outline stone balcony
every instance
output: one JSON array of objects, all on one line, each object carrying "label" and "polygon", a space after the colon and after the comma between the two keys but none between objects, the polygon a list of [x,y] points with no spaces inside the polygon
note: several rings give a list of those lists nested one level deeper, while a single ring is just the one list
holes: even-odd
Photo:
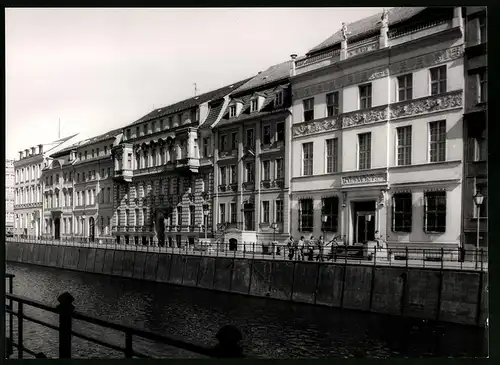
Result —
[{"label": "stone balcony", "polygon": [[115,170],[114,173],[113,177],[115,181],[120,181],[131,182],[132,180],[133,173],[132,169],[122,169],[118,170]]}]

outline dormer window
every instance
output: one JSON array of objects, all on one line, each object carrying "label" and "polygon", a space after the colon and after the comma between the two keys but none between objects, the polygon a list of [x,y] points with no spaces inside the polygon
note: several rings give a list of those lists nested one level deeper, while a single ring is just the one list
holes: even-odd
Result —
[{"label": "dormer window", "polygon": [[236,105],[231,105],[229,109],[229,117],[232,118],[236,116]]},{"label": "dormer window", "polygon": [[143,129],[143,135],[146,135],[148,130],[148,128],[147,124],[144,124]]},{"label": "dormer window", "polygon": [[275,106],[281,106],[283,103],[283,91],[279,91],[276,93],[275,100]]},{"label": "dormer window", "polygon": [[252,113],[257,111],[258,109],[258,100],[256,99],[252,99],[251,101],[250,108],[250,112]]}]

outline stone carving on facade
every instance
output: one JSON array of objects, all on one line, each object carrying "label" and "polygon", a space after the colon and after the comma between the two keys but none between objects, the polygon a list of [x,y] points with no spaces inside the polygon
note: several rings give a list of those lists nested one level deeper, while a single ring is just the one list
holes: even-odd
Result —
[{"label": "stone carving on facade", "polygon": [[401,104],[391,105],[390,114],[391,119],[404,117],[433,112],[460,107],[462,106],[462,90],[441,95],[437,95],[417,100],[415,100]]},{"label": "stone carving on facade", "polygon": [[293,127],[293,136],[298,137],[311,134],[335,130],[340,128],[340,118],[336,117],[326,119],[317,121],[307,122],[303,124]]},{"label": "stone carving on facade", "polygon": [[386,120],[387,118],[387,107],[384,106],[383,108],[377,108],[365,111],[359,111],[347,114],[343,116],[342,121],[342,128],[352,127],[353,126],[374,123]]},{"label": "stone carving on facade", "polygon": [[343,176],[341,180],[342,185],[353,185],[371,183],[375,183],[386,182],[386,176],[385,172],[380,174],[368,174],[364,175],[348,176]]},{"label": "stone carving on facade", "polygon": [[351,57],[364,53],[373,51],[379,49],[379,43],[376,41],[373,42],[368,44],[364,44],[360,46],[354,47],[348,50],[348,56]]},{"label": "stone carving on facade", "polygon": [[463,45],[457,46],[442,50],[439,50],[422,56],[416,57],[391,64],[390,68],[391,74],[395,74],[422,68],[430,67],[437,64],[453,60],[462,57],[463,53]]},{"label": "stone carving on facade", "polygon": [[381,20],[377,23],[380,24],[382,29],[385,29],[386,32],[388,29],[389,23],[388,14],[388,10],[384,8],[382,13]]},{"label": "stone carving on facade", "polygon": [[348,35],[351,33],[349,32],[348,32],[346,23],[344,22],[342,23],[341,32],[343,41],[347,41],[348,37]]}]

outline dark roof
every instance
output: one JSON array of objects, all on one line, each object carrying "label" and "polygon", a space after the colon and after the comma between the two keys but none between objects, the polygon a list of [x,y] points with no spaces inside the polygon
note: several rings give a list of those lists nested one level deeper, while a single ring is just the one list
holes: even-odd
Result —
[{"label": "dark roof", "polygon": [[[350,34],[347,36],[350,38],[360,38],[365,35],[367,36],[379,30],[380,26],[377,22],[381,21],[382,12],[359,20],[349,24],[347,24],[347,30]],[[396,7],[394,8],[388,9],[388,16],[389,26],[408,20],[426,9],[426,7]],[[308,53],[309,54],[325,49],[340,43],[343,40],[341,30],[339,30],[317,46],[311,49]]]},{"label": "dark roof", "polygon": [[101,142],[105,140],[114,138],[121,133],[123,128],[119,128],[105,133],[76,143],[51,155],[51,157],[57,157],[70,152],[70,151],[93,144]]},{"label": "dark roof", "polygon": [[208,115],[206,119],[203,123],[201,127],[205,128],[209,128],[217,119],[220,114],[222,109],[224,105],[224,99],[221,99],[215,102],[211,103],[210,104],[210,110]]},{"label": "dark roof", "polygon": [[291,60],[274,65],[261,72],[252,78],[246,83],[241,86],[237,89],[232,92],[232,94],[237,95],[249,90],[258,88],[290,77],[291,65]]},{"label": "dark roof", "polygon": [[190,98],[174,104],[157,109],[149,113],[138,120],[132,123],[127,126],[132,126],[140,123],[158,118],[182,111],[196,106],[205,102],[222,98],[245,83],[251,79],[247,77],[247,79],[233,83],[213,91],[208,92],[195,97]]}]

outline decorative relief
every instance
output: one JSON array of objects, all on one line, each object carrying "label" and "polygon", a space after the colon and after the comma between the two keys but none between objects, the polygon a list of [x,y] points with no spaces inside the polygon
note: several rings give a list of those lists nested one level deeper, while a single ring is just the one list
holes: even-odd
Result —
[{"label": "decorative relief", "polygon": [[380,174],[371,174],[352,176],[343,176],[341,180],[342,185],[354,185],[370,183],[375,183],[386,182],[386,176],[385,172]]},{"label": "decorative relief", "polygon": [[338,117],[330,118],[322,120],[313,121],[299,125],[293,127],[293,136],[298,137],[316,133],[335,130],[340,128],[341,125],[339,116]]},{"label": "decorative relief", "polygon": [[351,57],[356,56],[360,54],[373,51],[378,49],[379,47],[379,43],[377,42],[373,42],[375,43],[367,44],[348,50],[348,57]]},{"label": "decorative relief", "polygon": [[453,60],[462,57],[463,51],[463,46],[461,45],[450,48],[429,53],[425,55],[401,61],[402,62],[395,63],[390,66],[391,74],[396,74],[409,71],[416,69],[428,67],[441,63]]},{"label": "decorative relief", "polygon": [[402,104],[396,104],[391,106],[390,111],[390,117],[393,119],[426,113],[434,112],[442,110],[460,107],[462,106],[462,90],[461,90],[441,95],[437,95],[421,99],[414,100],[409,102],[405,102]]},{"label": "decorative relief", "polygon": [[361,125],[379,122],[387,119],[387,107],[385,106],[380,108],[380,107],[369,110],[363,111],[358,111],[346,114],[342,117],[342,128],[344,128]]}]

